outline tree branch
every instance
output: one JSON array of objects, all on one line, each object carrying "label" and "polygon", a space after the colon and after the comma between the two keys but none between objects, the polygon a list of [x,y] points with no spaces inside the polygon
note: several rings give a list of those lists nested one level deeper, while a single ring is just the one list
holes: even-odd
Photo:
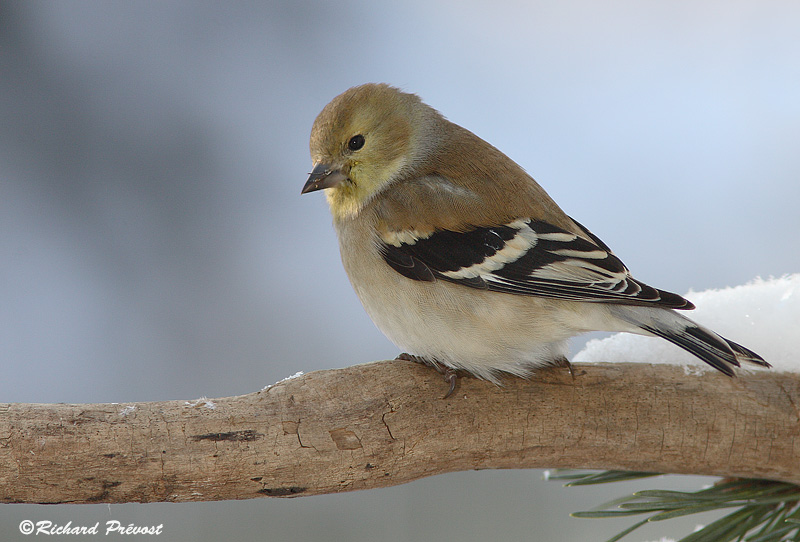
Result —
[{"label": "tree branch", "polygon": [[442,399],[447,387],[438,373],[417,364],[393,360],[311,373],[247,395],[210,400],[114,404],[0,404],[0,498],[3,502],[60,503],[199,501],[276,496],[302,496],[396,485],[434,474],[471,469],[555,467],[611,469],[764,478],[800,483],[800,375],[761,371],[730,378],[712,371],[688,376],[680,366],[624,364],[576,364],[574,379],[565,368],[542,369],[529,380],[507,377],[502,388],[473,378],[461,378],[453,397]]}]

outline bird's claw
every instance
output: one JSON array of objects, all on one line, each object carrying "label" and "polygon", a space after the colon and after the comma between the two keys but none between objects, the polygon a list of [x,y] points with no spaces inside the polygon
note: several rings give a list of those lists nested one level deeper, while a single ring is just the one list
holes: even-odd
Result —
[{"label": "bird's claw", "polygon": [[443,376],[445,381],[450,385],[448,391],[443,398],[446,399],[451,396],[455,389],[457,383],[458,377],[456,370],[445,366],[434,359],[430,360],[426,358],[405,353],[402,353],[395,358],[395,360],[410,361],[422,364],[433,368]]}]

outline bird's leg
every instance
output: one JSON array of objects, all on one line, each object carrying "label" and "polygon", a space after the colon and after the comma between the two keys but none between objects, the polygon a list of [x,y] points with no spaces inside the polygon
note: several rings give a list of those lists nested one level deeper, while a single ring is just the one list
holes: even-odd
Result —
[{"label": "bird's leg", "polygon": [[553,364],[554,366],[559,367],[567,368],[568,369],[573,380],[575,379],[575,375],[573,367],[569,360],[564,356],[559,356],[558,358],[554,359]]},{"label": "bird's leg", "polygon": [[447,399],[454,392],[457,382],[458,377],[456,372],[454,369],[447,367],[443,367],[438,364],[434,366],[443,376],[445,381],[449,383],[449,388],[443,399]]},{"label": "bird's leg", "polygon": [[395,358],[397,360],[410,361],[422,364],[433,368],[443,376],[445,381],[449,383],[449,390],[443,398],[446,399],[454,392],[458,378],[457,373],[455,370],[442,364],[434,359],[430,360],[426,358],[405,353],[402,353]]}]

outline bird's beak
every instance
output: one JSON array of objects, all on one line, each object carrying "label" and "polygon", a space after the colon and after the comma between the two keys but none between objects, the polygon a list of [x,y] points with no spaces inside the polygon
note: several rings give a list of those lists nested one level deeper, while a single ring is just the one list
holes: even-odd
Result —
[{"label": "bird's beak", "polygon": [[302,190],[301,194],[317,191],[322,189],[331,188],[336,186],[347,178],[341,169],[326,163],[319,163],[315,165],[307,180]]}]

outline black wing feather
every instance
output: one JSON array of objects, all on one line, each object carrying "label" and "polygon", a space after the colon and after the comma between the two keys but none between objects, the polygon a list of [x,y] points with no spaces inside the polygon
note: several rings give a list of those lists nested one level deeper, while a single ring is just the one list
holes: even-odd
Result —
[{"label": "black wing feather", "polygon": [[[384,259],[392,268],[410,279],[422,281],[433,281],[437,278],[475,288],[520,295],[527,295],[581,301],[639,305],[656,305],[669,308],[690,309],[694,306],[679,295],[653,288],[633,278],[623,263],[593,234],[578,224],[589,239],[584,238],[545,222],[528,220],[495,227],[478,227],[465,232],[439,230],[428,236],[415,239],[413,243],[383,244],[381,248]],[[519,236],[515,246],[529,244],[525,250],[513,249],[501,258],[497,254]]]}]

